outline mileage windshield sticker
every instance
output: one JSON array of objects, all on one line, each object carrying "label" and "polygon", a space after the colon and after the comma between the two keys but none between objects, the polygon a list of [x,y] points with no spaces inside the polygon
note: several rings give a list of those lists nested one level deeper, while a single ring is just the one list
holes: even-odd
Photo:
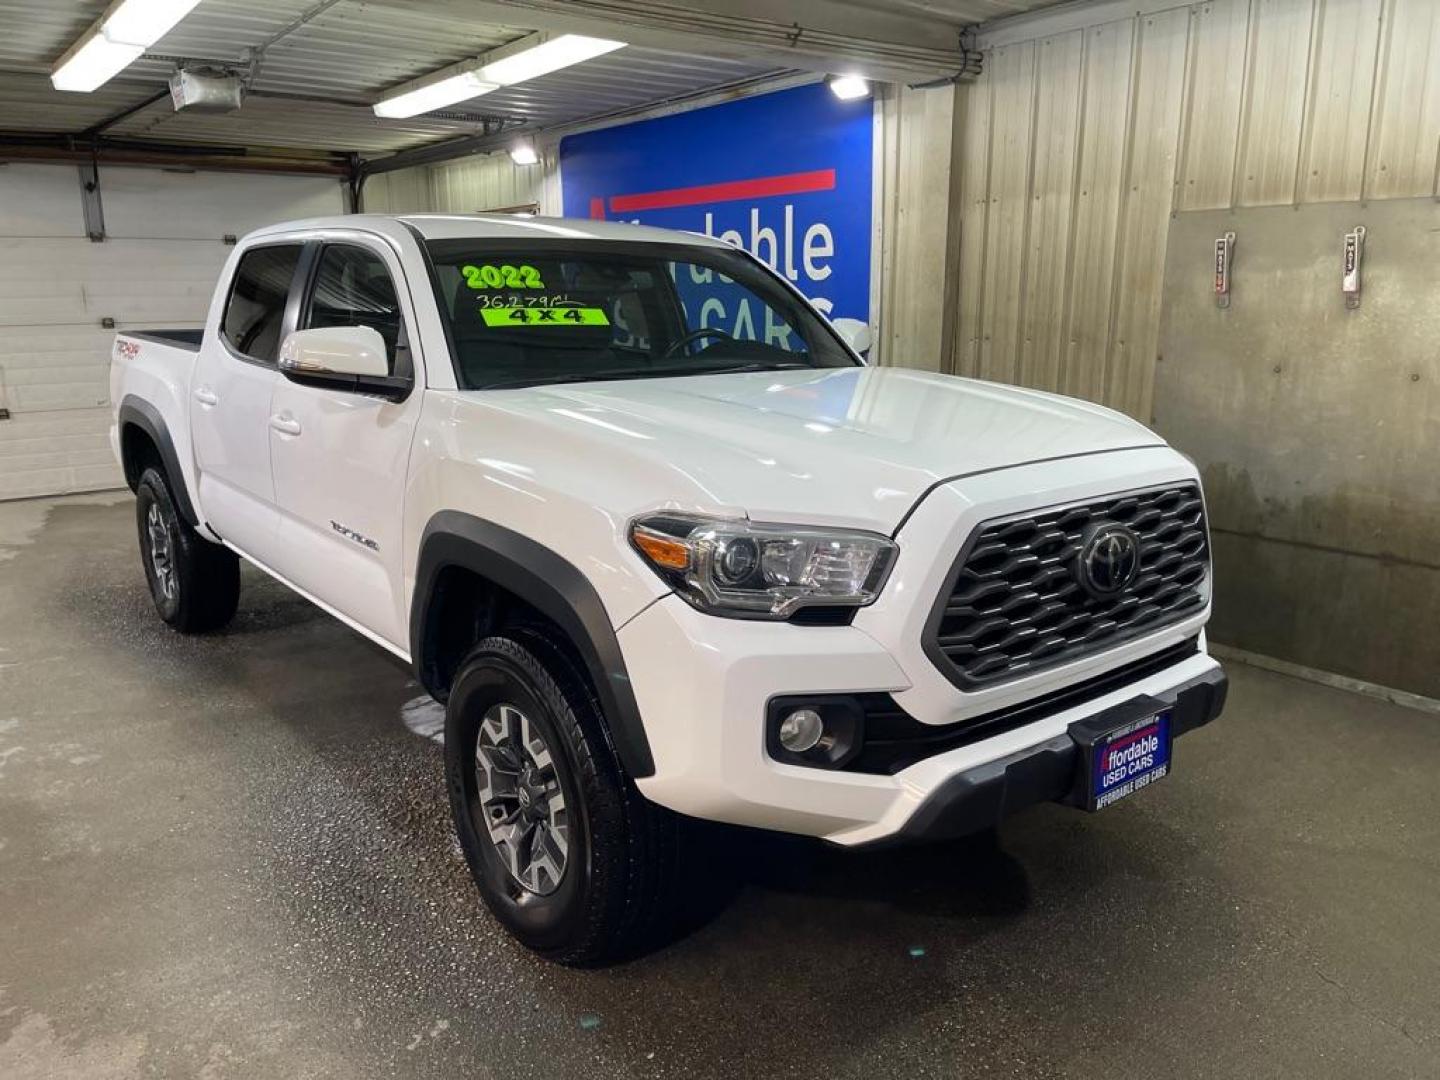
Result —
[{"label": "mileage windshield sticker", "polygon": [[486,327],[513,326],[564,326],[568,325],[609,326],[611,322],[603,309],[595,307],[483,307],[480,312]]}]

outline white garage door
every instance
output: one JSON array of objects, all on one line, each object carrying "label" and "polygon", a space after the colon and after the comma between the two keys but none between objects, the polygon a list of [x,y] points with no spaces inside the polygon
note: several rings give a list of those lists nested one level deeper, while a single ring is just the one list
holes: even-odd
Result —
[{"label": "white garage door", "polygon": [[120,329],[201,326],[219,270],[230,250],[222,239],[275,221],[342,212],[342,188],[334,179],[228,173],[186,173],[155,169],[102,167],[100,174],[106,240],[94,244],[86,235],[78,170],[73,166],[17,164],[0,165],[0,405],[11,417],[0,421],[0,499],[108,488],[123,482],[108,445],[108,357],[114,331],[102,328],[102,319],[112,318]]}]

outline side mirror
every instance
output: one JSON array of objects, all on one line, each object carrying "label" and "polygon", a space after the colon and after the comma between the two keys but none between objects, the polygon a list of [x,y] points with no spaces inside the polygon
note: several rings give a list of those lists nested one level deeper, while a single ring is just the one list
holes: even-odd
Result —
[{"label": "side mirror", "polygon": [[832,325],[849,347],[855,352],[863,357],[870,351],[872,344],[870,329],[867,323],[861,320],[843,317],[832,320]]},{"label": "side mirror", "polygon": [[391,376],[386,343],[380,333],[370,326],[315,328],[295,331],[286,337],[279,354],[279,369],[285,377],[299,384],[380,396],[393,401],[403,400],[409,393],[413,380],[407,377]]}]

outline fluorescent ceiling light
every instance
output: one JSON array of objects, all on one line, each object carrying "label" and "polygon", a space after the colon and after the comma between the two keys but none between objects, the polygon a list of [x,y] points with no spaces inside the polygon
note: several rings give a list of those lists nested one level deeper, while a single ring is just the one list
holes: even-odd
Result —
[{"label": "fluorescent ceiling light", "polygon": [[539,162],[539,156],[533,144],[529,142],[520,142],[513,146],[510,151],[511,160],[517,165],[533,165]]},{"label": "fluorescent ceiling light", "polygon": [[82,44],[71,49],[56,66],[51,75],[52,84],[57,90],[76,92],[92,92],[143,54],[145,46],[114,43],[97,33]]},{"label": "fluorescent ceiling light", "polygon": [[118,0],[100,18],[64,55],[51,71],[51,82],[59,91],[92,92],[142,55],[146,49],[165,35],[187,14],[196,7],[200,0]]},{"label": "fluorescent ceiling light", "polygon": [[149,47],[158,41],[198,4],[201,0],[122,0],[119,4],[111,8],[101,19],[102,34],[113,42]]},{"label": "fluorescent ceiling light", "polygon": [[387,97],[372,107],[377,116],[389,118],[408,118],[476,97],[497,89],[499,84],[481,79],[475,71],[465,71],[432,83]]},{"label": "fluorescent ceiling light", "polygon": [[551,37],[541,34],[523,39],[515,44],[495,51],[480,69],[481,78],[502,85],[513,85],[605,54],[624,47],[624,42],[570,34]]},{"label": "fluorescent ceiling light", "polygon": [[827,83],[835,96],[841,100],[853,100],[865,97],[870,94],[870,86],[866,79],[856,75],[832,76]]},{"label": "fluorescent ceiling light", "polygon": [[458,65],[447,70],[460,72],[428,83],[420,80],[398,86],[372,108],[377,116],[390,118],[410,117],[462,101],[579,63],[624,47],[625,43],[573,34],[553,36],[543,32],[533,34],[478,58],[467,65]]}]

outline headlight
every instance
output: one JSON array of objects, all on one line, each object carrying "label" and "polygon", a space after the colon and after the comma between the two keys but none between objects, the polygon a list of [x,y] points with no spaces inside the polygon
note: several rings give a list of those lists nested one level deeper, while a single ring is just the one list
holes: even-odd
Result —
[{"label": "headlight", "polygon": [[862,532],[660,513],[636,519],[630,526],[630,542],[652,568],[684,598],[702,611],[725,616],[783,619],[805,606],[860,607],[873,601],[879,594],[896,552],[896,545],[885,536]]}]

